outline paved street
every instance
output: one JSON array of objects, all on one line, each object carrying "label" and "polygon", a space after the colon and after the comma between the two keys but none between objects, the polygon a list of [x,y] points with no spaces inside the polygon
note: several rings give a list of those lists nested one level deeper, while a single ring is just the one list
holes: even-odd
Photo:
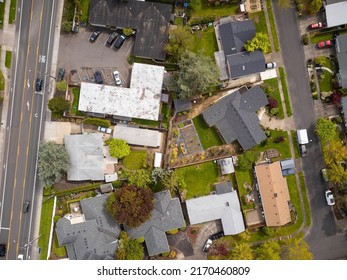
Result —
[{"label": "paved street", "polygon": [[312,226],[306,239],[310,246],[315,259],[339,259],[347,256],[347,240],[346,235],[342,233],[338,234],[338,230],[332,210],[332,208],[327,206],[324,196],[325,187],[322,182],[320,176],[320,171],[324,164],[320,144],[318,139],[314,132],[315,121],[317,116],[317,112],[310,91],[308,73],[305,64],[305,55],[303,45],[301,39],[296,13],[294,8],[286,9],[279,9],[276,4],[277,2],[273,0],[275,15],[281,48],[291,100],[295,125],[297,129],[306,128],[308,129],[309,138],[311,142],[308,146],[308,156],[302,159],[302,166],[305,173],[305,178],[310,202],[313,226]]}]

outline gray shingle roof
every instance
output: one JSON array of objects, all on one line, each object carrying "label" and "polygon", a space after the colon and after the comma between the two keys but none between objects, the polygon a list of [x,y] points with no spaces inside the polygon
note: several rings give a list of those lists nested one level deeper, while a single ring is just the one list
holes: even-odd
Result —
[{"label": "gray shingle roof", "polygon": [[336,37],[336,47],[335,45],[336,50],[336,54],[339,66],[338,79],[341,87],[343,88],[347,88],[347,34],[343,34]]},{"label": "gray shingle roof", "polygon": [[253,74],[265,71],[265,60],[264,56],[262,52],[258,50],[252,52],[245,52],[233,54],[227,56],[227,63],[229,71],[230,78],[236,78]]},{"label": "gray shingle roof", "polygon": [[342,107],[342,111],[344,118],[345,125],[347,128],[347,96],[343,97],[342,96],[341,103]]},{"label": "gray shingle roof", "polygon": [[227,193],[232,191],[233,189],[231,181],[224,181],[226,182],[222,182],[215,184],[216,193],[218,194],[222,194]]},{"label": "gray shingle roof", "polygon": [[141,1],[99,0],[91,0],[90,3],[89,18],[89,22],[91,25],[112,27],[125,28],[131,28],[136,30],[136,35],[134,47],[134,55],[141,57],[158,59],[159,60],[165,60],[166,56],[164,49],[165,44],[168,38],[168,31],[171,14],[171,5],[166,4]]},{"label": "gray shingle roof", "polygon": [[[105,205],[108,195],[102,195],[92,198],[81,200],[81,207],[86,221],[72,224],[68,216],[62,218],[57,222],[56,231],[60,246],[66,246],[69,258],[78,260],[83,259],[114,259],[114,254],[117,247],[117,239],[121,230],[119,224],[105,211]],[[125,228],[130,237],[135,238],[144,237],[148,252],[150,256],[170,251],[166,235],[167,231],[185,226],[182,210],[178,198],[171,198],[169,191],[163,191],[154,194],[154,208],[150,219],[136,228]]]},{"label": "gray shingle roof", "polygon": [[216,127],[226,143],[231,143],[237,139],[243,149],[247,150],[260,143],[267,138],[259,124],[259,120],[255,112],[269,103],[265,94],[259,86],[256,86],[246,91],[241,94],[240,91],[236,91],[220,99],[216,103],[209,107],[202,113],[203,117],[208,125]]},{"label": "gray shingle roof", "polygon": [[190,110],[192,107],[191,101],[188,99],[175,99],[173,100],[175,109],[176,112],[182,112]]}]

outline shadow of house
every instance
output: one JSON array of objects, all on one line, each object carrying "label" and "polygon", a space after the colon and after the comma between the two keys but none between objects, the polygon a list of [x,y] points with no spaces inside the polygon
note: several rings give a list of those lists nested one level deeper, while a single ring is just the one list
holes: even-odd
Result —
[{"label": "shadow of house", "polygon": [[347,88],[347,34],[344,34],[336,36],[335,42],[336,56],[338,61],[339,69],[338,73],[336,75],[337,80],[340,87],[345,88]]},{"label": "shadow of house", "polygon": [[202,115],[208,126],[215,126],[225,143],[229,144],[236,140],[239,142],[243,150],[247,150],[260,143],[267,138],[263,130],[259,124],[259,120],[257,116],[256,111],[268,104],[268,101],[266,96],[262,89],[258,86],[257,86],[250,89],[244,88],[231,93],[227,96],[223,97],[204,111],[203,111]]},{"label": "shadow of house", "polygon": [[90,25],[101,26],[115,29],[116,28],[131,28],[136,30],[136,35],[133,53],[135,56],[160,60],[164,61],[166,57],[164,47],[168,39],[168,32],[171,15],[172,6],[167,4],[141,1],[99,0],[90,0],[89,21]]}]

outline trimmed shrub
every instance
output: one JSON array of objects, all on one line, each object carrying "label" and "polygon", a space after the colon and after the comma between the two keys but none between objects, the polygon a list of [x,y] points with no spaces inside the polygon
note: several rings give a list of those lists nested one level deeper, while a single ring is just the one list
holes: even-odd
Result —
[{"label": "trimmed shrub", "polygon": [[93,125],[106,127],[107,128],[111,126],[111,124],[109,120],[96,118],[87,118],[84,120],[84,124],[88,124]]}]

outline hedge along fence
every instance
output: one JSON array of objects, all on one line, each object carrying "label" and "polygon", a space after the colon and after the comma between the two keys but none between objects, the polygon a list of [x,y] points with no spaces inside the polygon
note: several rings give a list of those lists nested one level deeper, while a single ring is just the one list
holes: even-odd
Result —
[{"label": "hedge along fence", "polygon": [[54,192],[56,191],[52,191],[51,194],[52,195],[59,196],[66,195],[72,193],[76,193],[84,191],[92,190],[96,189],[102,185],[102,183],[92,183],[94,184],[85,185],[87,186],[82,186],[71,189]]},{"label": "hedge along fence", "polygon": [[86,118],[83,122],[84,124],[88,124],[93,125],[106,127],[107,128],[111,126],[111,124],[109,120],[96,118]]}]

